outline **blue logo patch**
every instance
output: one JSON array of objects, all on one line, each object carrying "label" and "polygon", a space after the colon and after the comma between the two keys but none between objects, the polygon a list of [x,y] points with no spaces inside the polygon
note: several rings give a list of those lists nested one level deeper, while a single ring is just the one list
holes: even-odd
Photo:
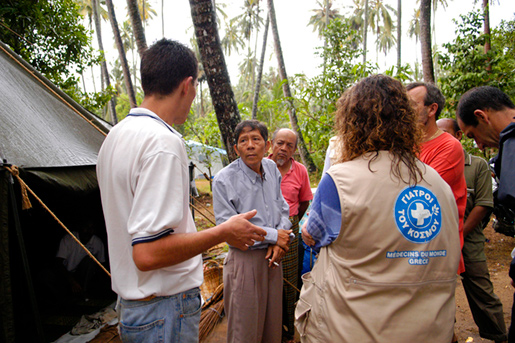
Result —
[{"label": "blue logo patch", "polygon": [[440,205],[435,195],[427,188],[418,185],[413,187],[409,187],[403,190],[398,196],[395,204],[394,215],[397,227],[403,236],[409,241],[415,243],[427,243],[436,237],[441,232],[441,214]]}]

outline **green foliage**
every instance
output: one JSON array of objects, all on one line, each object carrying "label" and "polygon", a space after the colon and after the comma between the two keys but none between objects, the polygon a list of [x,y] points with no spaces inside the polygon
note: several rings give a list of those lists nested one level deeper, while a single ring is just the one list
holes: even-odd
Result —
[{"label": "green foliage", "polygon": [[364,65],[358,62],[362,55],[360,36],[351,26],[350,20],[343,18],[336,18],[330,22],[327,29],[323,32],[326,42],[326,46],[319,49],[318,53],[326,63],[323,73],[308,80],[300,79],[294,80],[297,100],[296,104],[298,111],[299,123],[306,142],[312,154],[313,159],[318,169],[322,169],[325,153],[329,139],[333,134],[333,114],[336,110],[336,102],[347,88],[360,79],[376,72],[378,68],[371,64]]},{"label": "green foliage", "polygon": [[100,62],[99,57],[94,54],[91,45],[90,34],[80,22],[83,18],[79,11],[79,6],[72,0],[4,0],[0,9],[0,19],[2,23],[0,27],[0,39],[41,73],[78,102],[83,103],[89,110],[99,110],[108,100],[109,91],[97,94],[86,94],[78,90],[79,79],[76,75],[80,74],[85,68]]},{"label": "green foliage", "polygon": [[[513,99],[515,98],[515,80],[513,76],[515,69],[515,21],[504,21],[497,27],[491,30],[491,50],[485,54],[484,47],[487,37],[483,32],[484,17],[482,12],[478,11],[459,16],[462,23],[458,23],[457,36],[454,41],[443,45],[447,52],[440,54],[438,58],[442,72],[439,82],[440,87],[447,100],[445,110],[441,116],[454,118],[457,105],[462,94],[473,87],[486,85],[500,88]],[[487,160],[493,156],[494,152],[490,150],[483,152],[479,150],[473,140],[463,137],[462,144],[467,151],[475,155],[482,156]],[[491,66],[491,70],[487,70],[487,66]]]},{"label": "green foliage", "polygon": [[[118,90],[113,89],[113,93],[112,94],[116,96],[116,110],[118,121],[120,121],[124,119],[130,111],[131,107],[128,95],[126,92],[122,93]],[[143,100],[143,94],[141,93],[136,93],[136,100],[139,105]]]},{"label": "green foliage", "polygon": [[225,149],[225,147],[222,142],[215,111],[212,111],[203,116],[190,112],[187,121],[176,129],[184,135],[184,140],[193,140],[214,147]]},{"label": "green foliage", "polygon": [[[485,54],[484,45],[487,38],[482,31],[484,17],[481,11],[460,15],[461,23],[457,23],[457,36],[454,41],[443,45],[447,52],[438,55],[438,59],[442,73],[439,82],[440,87],[447,100],[446,111],[451,114],[455,112],[460,96],[465,92],[473,87],[486,85],[500,88],[513,98],[515,94],[515,80],[513,76],[515,69],[514,43],[515,35],[515,22],[504,22],[491,32],[491,50]],[[487,70],[486,66],[490,66],[492,70]]]},{"label": "green foliage", "polygon": [[[261,121],[267,125],[268,129],[272,132],[279,127],[289,127],[288,102],[283,93],[283,84],[287,81],[283,81],[274,69],[270,69],[269,72],[263,75],[258,102],[257,119]],[[240,91],[245,88],[245,82],[241,79],[235,92],[239,100],[238,107],[242,120],[246,120],[251,119],[253,96],[247,92]],[[290,85],[293,83],[290,78]],[[292,92],[295,91],[292,86]]]},{"label": "green foliage", "polygon": [[102,117],[101,109],[105,106],[116,93],[114,88],[110,87],[102,92],[97,92],[85,93],[80,90],[76,84],[69,88],[62,88],[62,90],[75,100],[79,99],[82,106],[89,111],[94,113],[101,117]]},{"label": "green foliage", "polygon": [[515,72],[515,20],[509,21],[505,21],[503,20],[498,27],[494,28],[491,33],[491,44],[495,52],[496,59],[495,59],[497,78],[503,81],[505,83],[498,83],[505,93],[509,95],[512,100],[515,100],[515,80],[513,76]]},{"label": "green foliage", "polygon": [[405,84],[413,81],[413,79],[414,71],[411,70],[411,66],[409,65],[405,65],[398,68],[396,67],[398,66],[393,66],[389,69],[384,72],[384,75],[386,75],[394,78]]}]

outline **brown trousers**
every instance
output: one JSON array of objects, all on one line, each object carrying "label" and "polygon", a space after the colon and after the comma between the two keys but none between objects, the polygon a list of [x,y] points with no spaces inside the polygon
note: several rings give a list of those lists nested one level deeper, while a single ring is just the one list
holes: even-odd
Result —
[{"label": "brown trousers", "polygon": [[282,327],[282,293],[283,289],[282,272],[282,265],[274,269],[268,267],[268,262],[265,258],[267,249],[262,249],[242,251],[231,247],[224,263],[223,275],[224,283],[224,305],[228,323],[227,332],[227,343],[253,342],[258,343],[281,343]]}]

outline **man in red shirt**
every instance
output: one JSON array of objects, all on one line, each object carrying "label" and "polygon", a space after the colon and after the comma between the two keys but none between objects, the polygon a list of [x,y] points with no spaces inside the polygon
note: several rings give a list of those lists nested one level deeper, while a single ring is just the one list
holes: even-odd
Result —
[{"label": "man in red shirt", "polygon": [[[422,126],[424,135],[423,143],[420,149],[420,160],[435,169],[451,188],[457,205],[459,217],[460,247],[460,253],[464,243],[463,234],[463,221],[466,207],[467,197],[467,189],[464,174],[464,156],[463,149],[460,142],[451,135],[439,129],[436,122],[445,104],[445,99],[442,93],[434,84],[418,82],[407,84],[408,95],[413,102],[413,105],[419,116],[420,125]],[[462,274],[465,270],[463,256],[461,256],[459,267],[457,273]],[[452,342],[457,342],[457,338],[455,334]]]},{"label": "man in red shirt", "polygon": [[275,162],[282,176],[281,189],[283,196],[290,207],[290,220],[292,223],[292,231],[295,235],[295,239],[292,239],[290,248],[283,260],[283,276],[286,281],[284,285],[283,308],[283,326],[287,328],[287,332],[283,332],[283,341],[292,341],[294,330],[294,316],[295,304],[298,299],[299,294],[297,290],[293,287],[298,285],[299,264],[302,265],[302,256],[298,255],[299,237],[298,223],[306,211],[313,196],[311,190],[308,174],[305,166],[293,159],[297,146],[297,136],[294,131],[287,129],[278,129],[273,133],[272,140],[272,153],[268,157]]},{"label": "man in red shirt", "polygon": [[[445,104],[445,99],[439,89],[434,84],[420,83],[412,83],[407,86],[408,94],[414,103],[414,106],[419,115],[420,124],[422,125],[425,137],[420,152],[420,160],[435,169],[446,182],[448,183],[452,190],[457,204],[459,216],[460,244],[462,249],[463,243],[463,220],[466,206],[467,194],[466,182],[464,176],[464,158],[463,149],[459,141],[449,134],[439,129],[436,122]],[[465,271],[462,257],[458,271],[459,274]]]}]

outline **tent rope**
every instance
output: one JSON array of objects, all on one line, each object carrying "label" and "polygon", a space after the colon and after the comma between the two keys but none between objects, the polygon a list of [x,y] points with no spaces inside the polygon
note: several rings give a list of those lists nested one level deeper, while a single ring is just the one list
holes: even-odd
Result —
[{"label": "tent rope", "polygon": [[208,208],[200,201],[191,195],[190,194],[190,198],[194,201],[196,201],[198,205],[196,206],[200,205],[201,208],[207,211],[210,215],[214,217],[215,216],[213,212]]},{"label": "tent rope", "polygon": [[0,49],[3,51],[14,61],[27,72],[31,75],[45,87],[49,91],[54,95],[72,110],[76,113],[97,130],[105,136],[108,135],[103,131],[97,126],[93,122],[93,121],[87,118],[79,111],[61,96],[53,89],[36,75],[33,71],[29,69],[13,56],[5,49],[0,45]]},{"label": "tent rope", "polygon": [[[27,189],[27,187],[25,183],[20,182],[21,193],[22,197],[22,209],[25,210],[32,208],[32,205],[28,196]],[[14,176],[19,180],[21,179],[19,175],[19,170],[17,166],[12,166],[12,168],[6,167],[11,173]]]},{"label": "tent rope", "polygon": [[[43,208],[47,210],[48,212],[61,226],[85,251],[101,268],[109,277],[112,277],[110,273],[80,241],[59,219],[33,191],[30,188],[21,178],[19,175],[19,170],[17,166],[13,165],[10,167],[3,165],[18,181],[22,190],[22,196],[24,199],[22,202],[25,202],[25,198],[28,200],[27,189],[37,201],[41,204]],[[24,208],[22,204],[22,209],[28,209],[32,207],[31,206]],[[29,203],[30,206],[30,200]]]},{"label": "tent rope", "polygon": [[[190,205],[192,207],[207,220],[211,223],[216,226],[216,223],[214,222],[209,218],[194,205],[191,202]],[[193,200],[194,198],[190,196]]]},{"label": "tent rope", "polygon": [[[12,168],[5,165],[3,167],[7,169],[14,177],[16,177],[22,189],[22,197],[24,198],[23,202],[25,202],[25,198],[26,198],[30,206],[30,202],[28,198],[27,189],[38,201],[50,214],[65,230],[86,252],[103,270],[110,278],[111,275],[106,269],[94,256],[58,218],[30,188],[21,178],[19,175],[19,171],[18,167],[13,165]],[[209,221],[214,225],[217,225],[196,207],[192,204],[190,204],[197,212],[201,214]],[[283,281],[285,281],[295,290],[300,293],[300,291],[297,287],[283,277]],[[21,208],[25,209],[31,208],[31,206],[25,208]]]}]

